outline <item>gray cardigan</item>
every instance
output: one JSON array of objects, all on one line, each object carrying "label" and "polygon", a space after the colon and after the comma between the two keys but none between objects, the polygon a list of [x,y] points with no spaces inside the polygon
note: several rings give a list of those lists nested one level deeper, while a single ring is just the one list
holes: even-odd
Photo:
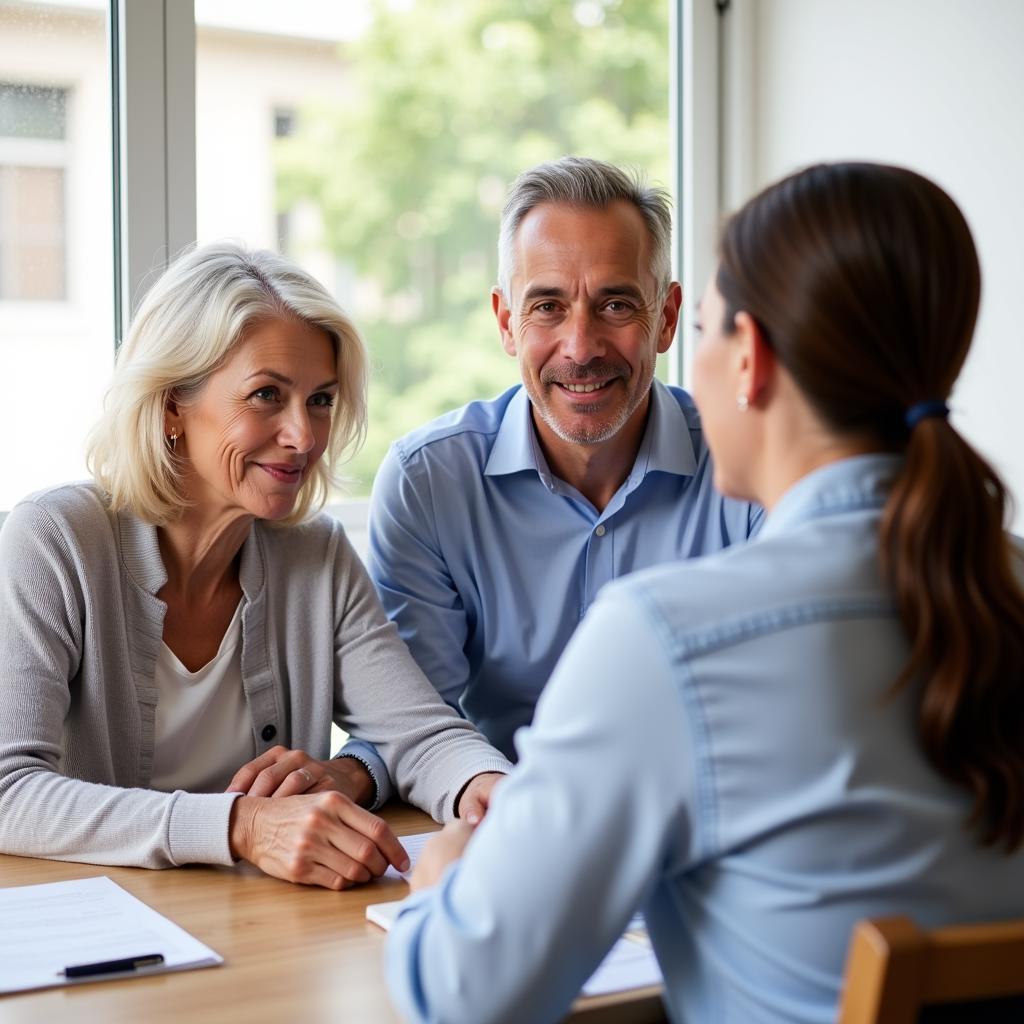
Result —
[{"label": "gray cardigan", "polygon": [[[36,493],[15,507],[0,531],[0,852],[105,864],[164,867],[196,862],[229,864],[228,823],[233,795],[150,791],[157,693],[153,673],[166,607],[155,595],[166,581],[155,528],[128,514],[112,514],[95,486],[80,483]],[[477,772],[510,770],[508,762],[441,700],[415,664],[382,609],[361,564],[336,520],[322,516],[299,526],[276,529],[256,520],[241,553],[240,581],[245,601],[242,620],[242,675],[258,754],[280,742],[326,760],[331,722],[377,746],[402,796],[440,820],[452,817],[457,792]]]}]

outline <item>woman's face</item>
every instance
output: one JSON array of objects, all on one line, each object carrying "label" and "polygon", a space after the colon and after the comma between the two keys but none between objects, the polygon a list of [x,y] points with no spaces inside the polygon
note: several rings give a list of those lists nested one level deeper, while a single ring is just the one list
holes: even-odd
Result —
[{"label": "woman's face", "polygon": [[238,511],[274,521],[291,513],[299,490],[324,452],[329,438],[333,402],[339,385],[333,343],[325,331],[289,316],[263,321],[252,327],[222,366],[212,373],[196,399],[179,407],[177,454],[185,458],[187,495],[201,510],[211,513]]},{"label": "woman's face", "polygon": [[736,337],[723,331],[725,304],[715,285],[716,275],[713,271],[700,303],[696,325],[699,341],[693,357],[693,396],[701,416],[702,428],[714,461],[714,483],[719,491],[729,497],[748,498],[743,482],[745,476],[743,469],[750,456],[748,415],[738,409],[737,400],[742,390]]}]

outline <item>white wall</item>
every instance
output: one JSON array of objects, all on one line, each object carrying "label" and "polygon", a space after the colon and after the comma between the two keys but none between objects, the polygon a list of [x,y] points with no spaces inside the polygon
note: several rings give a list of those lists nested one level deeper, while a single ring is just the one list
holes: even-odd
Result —
[{"label": "white wall", "polygon": [[[750,22],[730,54],[731,78],[747,95],[727,106],[727,116],[750,128],[740,180],[756,188],[808,162],[824,159],[865,158],[905,164],[934,178],[958,201],[970,223],[980,252],[983,276],[982,309],[974,346],[953,399],[955,423],[1003,473],[1020,503],[1024,501],[1024,429],[1015,399],[1024,383],[1024,351],[1016,300],[1024,289],[1024,63],[1024,2],[1020,0],[735,0],[729,16]],[[1024,509],[1017,510],[1016,529],[1024,531]]]}]

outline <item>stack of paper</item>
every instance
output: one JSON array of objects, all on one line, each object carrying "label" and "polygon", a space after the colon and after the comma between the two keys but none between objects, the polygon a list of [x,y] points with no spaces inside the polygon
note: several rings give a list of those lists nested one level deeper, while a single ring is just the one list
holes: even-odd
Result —
[{"label": "stack of paper", "polygon": [[[0,993],[217,965],[224,962],[219,955],[104,876],[86,879],[0,889]],[[106,969],[82,978],[66,978],[65,968],[154,955],[162,956],[162,963],[135,970],[117,972]]]}]

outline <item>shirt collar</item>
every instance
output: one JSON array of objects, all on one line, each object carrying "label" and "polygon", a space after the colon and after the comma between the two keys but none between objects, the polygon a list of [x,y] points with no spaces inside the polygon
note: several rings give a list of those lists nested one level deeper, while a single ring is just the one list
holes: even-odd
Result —
[{"label": "shirt collar", "polygon": [[535,439],[530,402],[524,386],[520,385],[505,410],[484,470],[485,475],[493,476],[510,474],[526,470],[541,471],[536,457],[540,455]]},{"label": "shirt collar", "polygon": [[803,477],[787,490],[767,517],[758,538],[787,533],[801,523],[822,516],[847,511],[880,508],[884,505],[892,482],[899,470],[902,460],[902,456],[886,453],[876,453],[842,459],[815,470]]},{"label": "shirt collar", "polygon": [[[690,432],[690,426],[682,409],[669,390],[661,381],[655,379],[651,389],[651,409],[646,430],[637,456],[636,468],[642,470],[641,477],[652,470],[681,475],[693,475],[698,467]],[[532,408],[525,387],[520,386],[506,408],[484,471],[485,475],[494,476],[532,470],[542,477],[551,476],[537,441],[532,416]]]},{"label": "shirt collar", "polygon": [[659,471],[682,476],[692,476],[697,470],[697,461],[690,431],[690,425],[679,403],[665,384],[655,378],[651,390],[651,409],[641,453],[646,449],[649,453],[644,472]]}]

